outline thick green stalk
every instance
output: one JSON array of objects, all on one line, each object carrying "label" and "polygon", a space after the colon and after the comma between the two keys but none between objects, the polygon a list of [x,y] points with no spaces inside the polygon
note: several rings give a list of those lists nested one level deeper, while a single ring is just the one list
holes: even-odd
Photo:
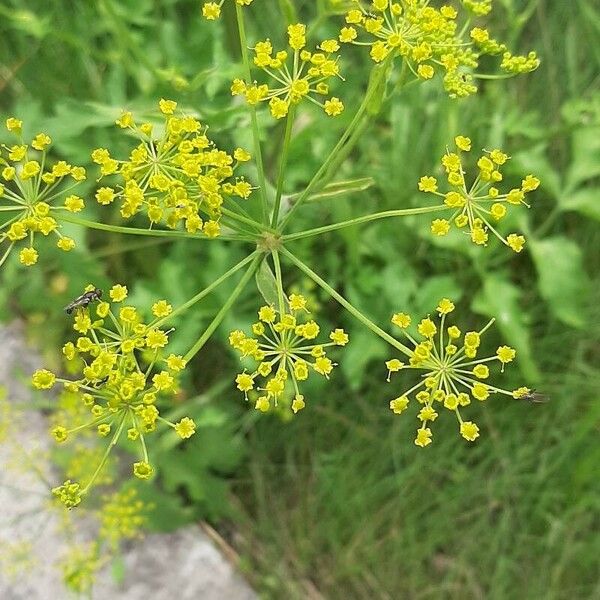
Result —
[{"label": "thick green stalk", "polygon": [[256,257],[257,252],[254,252],[238,263],[197,294],[175,309],[167,316],[160,319],[160,320],[153,324],[153,327],[158,327],[182,313],[208,295],[222,283],[250,262]]},{"label": "thick green stalk", "polygon": [[439,206],[392,210],[372,214],[325,226],[286,235],[282,237],[283,241],[290,241],[322,234],[327,232],[377,220],[392,217],[398,217],[436,212],[450,209],[445,205],[439,205]]},{"label": "thick green stalk", "polygon": [[[265,224],[269,224],[269,216],[267,194],[266,181],[264,169],[264,163],[260,143],[260,131],[255,106],[248,105],[251,119],[253,142],[259,181],[260,192],[263,220]],[[250,84],[252,80],[251,75],[250,63],[242,9],[240,5],[236,2],[236,20],[237,20],[241,51],[244,66],[246,82]]]},{"label": "thick green stalk", "polygon": [[276,227],[278,223],[279,213],[285,175],[285,171],[289,149],[294,118],[294,107],[292,106],[289,110],[286,120],[286,126],[282,150],[280,159],[275,201],[271,224],[272,227]]},{"label": "thick green stalk", "polygon": [[290,252],[286,249],[282,247],[280,251],[303,272],[335,299],[358,320],[374,333],[388,343],[410,357],[414,354],[410,349],[383,330],[362,313],[333,288],[324,280]]},{"label": "thick green stalk", "polygon": [[208,326],[202,335],[184,357],[186,361],[191,360],[201,349],[222,321],[225,316],[230,310],[234,303],[256,271],[261,261],[265,258],[263,253],[255,255],[252,263],[228,299]]}]

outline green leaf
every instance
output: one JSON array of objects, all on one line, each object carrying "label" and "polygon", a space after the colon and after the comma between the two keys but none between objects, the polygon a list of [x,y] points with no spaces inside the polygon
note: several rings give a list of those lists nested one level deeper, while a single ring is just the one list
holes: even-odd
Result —
[{"label": "green leaf", "polygon": [[[255,276],[257,287],[259,291],[267,303],[277,307],[279,304],[277,286],[277,281],[267,261],[266,260],[262,262]],[[287,310],[288,304],[287,299],[284,294],[284,300]]]},{"label": "green leaf", "polygon": [[418,287],[414,300],[415,310],[418,315],[432,313],[441,298],[448,298],[455,302],[459,301],[462,296],[462,291],[455,278],[450,275],[444,275],[442,276],[436,276],[428,278],[425,283]]},{"label": "green leaf", "polygon": [[563,236],[559,236],[538,241],[530,240],[529,246],[538,274],[538,286],[541,295],[547,303],[552,313],[559,319],[569,325],[580,329],[585,323],[585,317],[586,299],[590,289],[590,282],[589,277],[583,267],[583,258],[582,251],[576,243]]},{"label": "green leaf", "polygon": [[382,340],[369,330],[363,327],[357,328],[350,331],[350,342],[344,350],[344,359],[341,363],[341,368],[351,389],[358,390],[364,382],[364,377],[368,372],[366,368],[370,361],[377,360],[381,361],[381,368],[383,373],[383,361],[394,354],[394,350],[386,345]]},{"label": "green leaf", "polygon": [[537,177],[541,180],[541,189],[547,191],[557,200],[561,195],[562,187],[559,175],[556,170],[547,158],[545,145],[539,145],[524,152],[520,152],[513,156],[512,163],[518,170],[521,175],[531,174]]},{"label": "green leaf", "polygon": [[374,185],[375,181],[372,177],[363,177],[363,178],[334,182],[328,184],[319,192],[308,197],[307,201],[318,201],[347,195],[353,193],[365,191]]},{"label": "green leaf", "polygon": [[600,127],[586,127],[575,131],[572,136],[572,151],[571,164],[566,177],[567,185],[567,189],[573,189],[583,182],[600,175]]},{"label": "green leaf", "polygon": [[487,275],[484,281],[483,288],[474,298],[472,304],[472,309],[476,312],[496,319],[496,324],[506,342],[517,350],[517,364],[529,383],[534,384],[540,379],[540,374],[532,353],[530,336],[530,332],[526,322],[521,300],[521,292],[518,287],[500,275]]},{"label": "green leaf", "polygon": [[600,187],[581,188],[573,193],[561,196],[559,203],[561,209],[567,211],[573,211],[578,212],[590,218],[600,221]]}]

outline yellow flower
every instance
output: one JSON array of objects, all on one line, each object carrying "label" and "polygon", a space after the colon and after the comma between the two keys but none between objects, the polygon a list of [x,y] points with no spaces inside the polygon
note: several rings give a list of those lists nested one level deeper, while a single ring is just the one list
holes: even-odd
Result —
[{"label": "yellow flower", "polygon": [[306,99],[322,107],[327,115],[336,116],[342,113],[344,109],[343,101],[336,97],[331,97],[323,102],[318,98],[329,94],[329,80],[339,76],[338,59],[332,55],[340,49],[337,40],[327,39],[320,43],[314,52],[306,50],[306,26],[300,23],[287,26],[289,50],[275,51],[269,40],[258,42],[254,48],[254,65],[267,73],[274,83],[270,84],[263,84],[235,79],[232,84],[231,91],[233,95],[243,95],[249,104],[254,105],[262,101],[268,102],[272,116],[278,119],[285,117],[292,106]]},{"label": "yellow flower", "polygon": [[128,292],[127,287],[119,284],[115,284],[110,290],[109,293],[110,298],[115,302],[121,302],[127,298]]},{"label": "yellow flower", "polygon": [[341,100],[335,96],[330,99],[324,102],[324,109],[326,113],[330,116],[336,116],[340,114],[344,110],[344,106]]},{"label": "yellow flower", "polygon": [[343,329],[336,329],[330,334],[330,338],[336,345],[343,346],[347,344],[349,340],[349,336],[345,333]]},{"label": "yellow flower", "polygon": [[432,433],[429,428],[422,428],[417,430],[417,435],[415,439],[415,444],[421,447],[425,447],[431,443]]},{"label": "yellow flower", "polygon": [[396,414],[401,414],[408,407],[409,401],[408,397],[404,396],[399,397],[394,399],[390,401],[390,409]]},{"label": "yellow flower", "polygon": [[11,117],[6,120],[6,127],[9,132],[18,133],[20,133],[22,126],[22,121],[13,117]]},{"label": "yellow flower", "polygon": [[69,195],[65,200],[64,205],[69,211],[74,213],[79,212],[84,208],[85,204],[83,199],[75,195]]},{"label": "yellow flower", "polygon": [[38,257],[38,252],[34,248],[28,247],[30,248],[25,248],[21,250],[19,254],[19,258],[20,262],[26,266],[31,266],[37,263]]},{"label": "yellow flower", "polygon": [[142,461],[134,463],[133,468],[133,472],[136,477],[144,480],[149,479],[152,475],[154,471],[153,467],[149,463],[145,461]]},{"label": "yellow flower", "polygon": [[[399,415],[409,404],[410,395],[414,394],[417,401],[423,405],[417,417],[424,423],[435,420],[438,414],[434,407],[439,402],[447,409],[455,413],[460,426],[460,433],[469,440],[473,441],[478,434],[478,428],[470,422],[465,422],[464,428],[460,409],[471,404],[471,397],[483,402],[492,394],[500,394],[512,396],[516,393],[481,382],[490,376],[490,364],[495,361],[500,362],[502,372],[505,364],[512,361],[517,353],[509,346],[499,346],[495,356],[480,358],[476,358],[481,342],[481,335],[492,325],[493,319],[481,331],[469,331],[464,335],[462,348],[457,343],[462,334],[459,328],[454,325],[446,327],[446,316],[455,309],[454,303],[445,297],[438,304],[437,311],[440,317],[439,327],[429,318],[424,319],[419,323],[417,330],[422,339],[414,339],[407,332],[405,335],[412,345],[412,350],[407,346],[403,352],[409,356],[409,366],[414,370],[421,370],[421,381],[390,402],[390,409]],[[427,445],[431,440],[431,432],[422,427],[418,431],[416,444],[422,446]],[[388,382],[392,373],[400,370],[401,362],[397,359],[390,359],[385,363],[388,370]],[[408,316],[403,313],[397,313],[403,316],[402,323],[408,323]]]},{"label": "yellow flower", "polygon": [[159,317],[165,317],[169,315],[172,311],[172,306],[164,300],[160,300],[152,306],[152,312],[154,316]]},{"label": "yellow flower", "polygon": [[52,429],[52,435],[54,438],[58,443],[62,443],[66,441],[68,437],[68,432],[66,428],[62,426],[57,426]]},{"label": "yellow flower", "polygon": [[[477,68],[481,55],[502,55],[501,69],[514,74],[527,72],[537,68],[539,61],[534,52],[525,57],[512,57],[505,45],[494,40],[485,29],[474,27],[469,33],[467,16],[464,24],[457,23],[458,13],[453,7],[446,5],[437,8],[425,0],[413,0],[401,3],[384,0],[374,0],[370,2],[355,0],[346,15],[347,26],[342,27],[339,36],[340,42],[370,47],[370,56],[374,62],[380,63],[388,58],[398,58],[405,62],[411,72],[423,80],[431,79],[437,71],[444,72],[443,80],[445,89],[451,97],[469,96],[477,91],[471,72]],[[480,15],[487,14],[480,6],[490,6],[489,0],[462,0],[465,7]]]},{"label": "yellow flower", "polygon": [[479,430],[478,426],[474,423],[470,421],[466,421],[460,424],[460,433],[466,440],[470,441],[474,441],[479,435]]},{"label": "yellow flower", "polygon": [[192,436],[195,432],[196,426],[193,420],[187,417],[185,417],[175,424],[175,430],[181,439],[186,439]]},{"label": "yellow flower", "polygon": [[423,176],[419,181],[418,187],[420,191],[428,192],[432,192],[432,193],[437,191],[437,182],[436,178],[428,176]]},{"label": "yellow flower", "polygon": [[435,219],[431,225],[431,231],[434,235],[441,236],[446,236],[450,229],[450,223],[445,219]]},{"label": "yellow flower", "polygon": [[304,396],[300,394],[296,394],[293,401],[292,402],[292,409],[294,413],[296,413],[303,409],[305,407]]},{"label": "yellow flower", "polygon": [[177,107],[177,102],[171,100],[161,99],[159,102],[159,108],[162,113],[166,115],[173,115]]},{"label": "yellow flower", "polygon": [[[255,408],[263,412],[268,411],[272,403],[276,406],[283,397],[288,386],[296,393],[291,408],[296,413],[304,407],[304,397],[299,390],[299,382],[306,380],[313,371],[327,378],[332,371],[335,365],[325,354],[325,348],[345,345],[348,341],[348,335],[341,329],[334,330],[330,335],[331,342],[325,344],[307,345],[306,340],[313,340],[319,335],[320,327],[313,319],[300,324],[297,319],[307,316],[306,299],[299,294],[291,294],[290,299],[290,312],[279,313],[273,306],[264,306],[259,309],[258,314],[260,321],[252,326],[253,337],[247,336],[244,332],[237,330],[230,333],[229,340],[232,347],[243,357],[251,357],[257,364],[255,371],[239,373],[236,377],[236,385],[248,401],[248,392],[255,389],[264,393],[256,400]],[[262,377],[266,380],[264,384],[258,383]]]},{"label": "yellow flower", "polygon": [[236,151],[237,157],[232,156],[216,147],[206,135],[206,128],[194,117],[178,113],[177,104],[174,100],[161,99],[158,104],[163,120],[160,137],[153,135],[153,127],[148,123],[136,124],[132,115],[127,114],[121,117],[118,124],[126,126],[137,140],[137,145],[131,150],[127,160],[114,159],[106,148],[97,148],[91,152],[92,159],[100,168],[101,177],[111,176],[120,179],[114,187],[102,187],[96,191],[96,199],[100,204],[107,205],[115,201],[119,203],[121,216],[127,220],[144,211],[151,225],[163,224],[170,229],[175,229],[181,224],[188,233],[199,233],[211,238],[219,236],[222,206],[227,198],[249,198],[253,188],[243,177],[236,177],[235,172],[241,164],[250,158],[241,148]]},{"label": "yellow flower", "polygon": [[[67,252],[74,247],[73,239],[61,235],[58,217],[63,213],[53,212],[64,208],[53,204],[62,201],[63,195],[85,178],[85,168],[72,166],[64,161],[59,161],[49,168],[50,160],[47,152],[52,141],[46,133],[39,133],[31,140],[31,144],[23,143],[20,137],[22,122],[12,117],[6,123],[8,130],[19,136],[19,143],[11,146],[4,146],[5,154],[0,151],[0,173],[5,182],[0,185],[0,195],[9,205],[2,209],[11,211],[9,220],[0,232],[0,266],[6,260],[17,241],[28,239],[28,245],[19,251],[19,262],[27,267],[37,263],[39,256],[35,244],[36,233],[47,236],[53,233],[57,236],[57,246]],[[65,188],[62,181],[69,175],[76,182]],[[31,148],[40,153],[34,160],[31,156]],[[75,207],[72,201],[67,199],[64,205]],[[5,250],[1,247],[5,241],[7,246]]]},{"label": "yellow flower", "polygon": [[53,495],[67,508],[73,508],[79,504],[80,504],[82,497],[82,491],[78,483],[67,480],[60,486],[53,488],[52,491]]},{"label": "yellow flower", "polygon": [[[467,186],[465,180],[465,170],[460,153],[448,152],[442,157],[442,164],[447,174],[448,185],[453,189],[443,193],[437,191],[437,182],[433,177],[425,176],[419,180],[419,190],[444,197],[444,204],[454,210],[449,219],[435,219],[431,224],[431,231],[434,235],[443,236],[449,232],[452,221],[458,229],[468,225],[471,241],[477,245],[487,245],[490,231],[504,244],[519,253],[525,245],[525,237],[513,233],[505,237],[491,223],[490,217],[495,221],[502,219],[507,213],[507,208],[511,206],[527,205],[525,198],[526,193],[533,191],[539,186],[539,180],[529,174],[522,182],[522,187],[512,189],[503,194],[494,184],[502,180],[502,174],[499,169],[509,160],[508,155],[498,149],[484,152],[477,161],[478,173],[471,185]],[[471,139],[460,135],[455,137],[455,143],[458,151],[469,151],[471,147]]]},{"label": "yellow flower", "polygon": [[148,333],[146,337],[146,345],[147,347],[155,350],[166,346],[168,342],[168,337],[165,332],[159,329],[151,329]]},{"label": "yellow flower", "polygon": [[[62,379],[45,370],[38,370],[32,377],[33,385],[39,389],[49,389],[58,381],[80,401],[82,410],[89,413],[89,421],[81,423],[80,415],[71,430],[61,424],[53,429],[52,434],[57,441],[63,441],[75,431],[90,429],[102,437],[109,437],[107,456],[122,434],[139,445],[144,460],[136,464],[134,475],[141,478],[149,478],[153,471],[147,460],[147,436],[155,431],[160,422],[168,424],[185,440],[195,432],[194,422],[185,416],[178,423],[172,423],[161,415],[157,403],[160,397],[161,407],[178,393],[178,374],[186,367],[186,361],[181,355],[170,354],[165,360],[160,352],[168,343],[168,334],[158,327],[160,317],[155,314],[153,322],[144,323],[136,308],[129,306],[120,306],[118,316],[114,314],[115,302],[120,302],[128,296],[126,287],[118,284],[109,291],[110,302],[101,302],[94,308],[100,320],[91,321],[92,306],[84,306],[75,313],[73,328],[81,334],[75,342],[67,342],[62,349],[66,359],[74,362],[70,369],[79,368],[81,373],[73,380]],[[93,485],[101,482],[101,468],[94,468],[85,488],[81,490],[82,496]],[[165,308],[164,301],[154,303],[162,310],[154,311],[162,314]],[[85,291],[91,291],[95,286],[88,286]],[[169,370],[160,370],[163,364]]]},{"label": "yellow flower", "polygon": [[71,238],[64,236],[63,237],[59,239],[57,243],[57,247],[64,251],[68,252],[74,248],[75,248],[75,241]]}]

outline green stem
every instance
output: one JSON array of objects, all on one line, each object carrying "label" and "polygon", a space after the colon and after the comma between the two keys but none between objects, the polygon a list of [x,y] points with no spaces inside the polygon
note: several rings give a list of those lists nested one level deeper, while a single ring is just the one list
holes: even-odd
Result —
[{"label": "green stem", "polygon": [[286,126],[282,151],[279,166],[279,170],[277,182],[275,202],[271,223],[271,227],[276,227],[278,222],[284,180],[288,154],[295,111],[293,105],[289,110],[286,120]]},{"label": "green stem", "polygon": [[409,348],[401,343],[383,330],[362,313],[342,296],[324,280],[290,252],[286,249],[282,247],[281,252],[302,271],[320,286],[331,296],[335,299],[349,312],[358,320],[371,330],[375,334],[400,351],[410,357],[414,354]]},{"label": "green stem", "polygon": [[290,241],[313,236],[339,229],[390,217],[398,217],[430,213],[450,209],[444,205],[439,206],[392,210],[372,214],[325,226],[286,235],[283,236],[283,241]]},{"label": "green stem", "polygon": [[222,214],[232,219],[248,225],[260,232],[264,231],[266,229],[272,232],[274,232],[271,228],[255,221],[252,219],[239,214],[227,208],[221,207]]},{"label": "green stem", "polygon": [[182,313],[208,295],[222,283],[255,258],[258,252],[254,252],[231,268],[217,279],[197,294],[171,312],[170,314],[153,324],[153,327],[158,327]]},{"label": "green stem", "polygon": [[126,415],[129,414],[125,411],[124,411],[118,427],[109,444],[99,464],[87,485],[85,487],[81,492],[82,495],[86,494],[93,484],[100,472],[104,466],[113,447],[116,445],[124,427]]},{"label": "green stem", "polygon": [[279,256],[278,250],[274,249],[272,253],[273,257],[277,287],[278,298],[280,317],[281,319],[283,317],[285,310],[285,305],[283,287],[283,281]]},{"label": "green stem", "polygon": [[[266,183],[263,160],[260,142],[260,131],[256,111],[256,107],[248,104],[251,121],[253,138],[254,152],[256,159],[256,163],[258,174],[263,220],[266,225],[269,222],[268,217],[268,207]],[[241,51],[244,67],[246,80],[248,84],[252,81],[249,56],[243,16],[243,11],[240,5],[236,1],[236,16],[237,20]]]},{"label": "green stem", "polygon": [[[377,67],[366,94],[354,117],[338,142],[293,206],[291,208],[281,223],[280,231],[282,230],[295,212],[306,200],[314,190],[323,176],[329,169],[336,157],[351,137],[354,131],[361,123],[367,111],[369,105],[375,94],[380,88],[381,78],[385,76],[387,69],[387,60]],[[350,150],[346,147],[345,153]],[[354,138],[354,143],[356,142],[358,138]]]},{"label": "green stem", "polygon": [[205,344],[221,322],[256,271],[264,257],[263,253],[255,255],[252,263],[228,299],[208,326],[202,335],[185,356],[184,358],[188,363]]},{"label": "green stem", "polygon": [[[70,214],[59,213],[55,215],[58,221],[62,221],[79,225],[92,229],[107,231],[114,233],[146,236],[163,237],[192,239],[203,241],[212,241],[213,238],[181,231],[156,230],[150,229],[143,229],[105,224],[75,217]],[[218,236],[220,240],[233,241],[242,241],[251,242],[254,241],[245,236],[231,235]]]}]

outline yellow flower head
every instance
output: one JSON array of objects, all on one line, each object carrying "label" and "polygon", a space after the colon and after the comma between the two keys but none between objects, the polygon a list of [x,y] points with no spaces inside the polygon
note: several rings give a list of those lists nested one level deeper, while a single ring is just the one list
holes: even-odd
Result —
[{"label": "yellow flower head", "polygon": [[[166,401],[177,393],[179,375],[186,365],[186,360],[181,356],[164,352],[169,342],[168,332],[160,328],[160,324],[171,313],[171,307],[162,299],[153,304],[154,318],[147,324],[135,307],[115,305],[127,298],[127,287],[118,284],[113,286],[108,294],[112,302],[91,303],[79,306],[74,315],[74,329],[80,334],[75,343],[69,341],[63,348],[63,354],[69,362],[70,372],[80,372],[71,379],[63,379],[44,369],[36,371],[32,377],[33,385],[39,389],[48,389],[60,382],[79,401],[82,413],[88,417],[81,420],[81,415],[71,428],[59,423],[51,431],[56,441],[62,443],[69,440],[76,431],[88,429],[107,439],[110,450],[122,435],[138,443],[140,454],[145,459],[136,464],[134,475],[143,479],[151,477],[152,469],[148,462],[146,436],[154,432],[161,423],[172,427],[182,439],[190,438],[195,432],[195,423],[186,417],[173,424],[162,416],[156,404],[157,400]],[[71,487],[59,488],[65,505],[75,502]],[[99,483],[100,470],[94,470],[94,474],[81,490],[80,496],[84,495],[94,483]]]},{"label": "yellow flower head", "polygon": [[146,214],[152,226],[160,223],[172,229],[182,224],[188,233],[199,233],[211,238],[220,235],[219,223],[223,204],[230,198],[248,198],[253,188],[244,178],[234,176],[239,164],[249,159],[249,153],[237,148],[235,157],[216,147],[206,135],[206,128],[193,116],[178,113],[177,102],[162,98],[158,105],[164,124],[161,137],[154,136],[152,126],[148,123],[137,124],[132,113],[126,112],[117,121],[118,126],[129,129],[138,139],[138,143],[131,151],[127,160],[114,159],[106,148],[96,148],[91,155],[92,159],[100,168],[101,178],[110,177],[118,180],[118,186],[101,186],[95,194],[99,204],[108,205],[115,201],[119,202],[121,217],[128,219],[141,212]]},{"label": "yellow flower head", "polygon": [[525,238],[514,233],[504,236],[499,232],[497,223],[507,214],[509,207],[523,205],[529,207],[525,199],[526,194],[535,190],[540,184],[539,180],[530,174],[523,180],[520,188],[514,188],[502,194],[496,184],[502,181],[501,167],[506,164],[510,157],[498,149],[484,152],[477,161],[477,174],[472,183],[468,186],[465,177],[466,170],[461,152],[469,152],[471,148],[471,140],[463,136],[456,136],[455,141],[457,152],[448,151],[442,158],[442,165],[446,173],[449,190],[445,192],[438,191],[437,179],[427,176],[422,177],[418,184],[419,190],[439,196],[452,212],[450,218],[432,220],[431,230],[434,235],[441,236],[447,235],[453,225],[458,228],[468,230],[471,241],[477,245],[486,245],[491,231],[504,245],[519,253],[525,245]]},{"label": "yellow flower head", "polygon": [[65,251],[73,250],[75,243],[73,239],[61,235],[59,220],[61,206],[56,205],[63,200],[68,210],[75,212],[83,208],[83,200],[68,193],[86,178],[85,168],[70,165],[64,161],[53,163],[48,153],[51,145],[51,139],[46,133],[39,133],[31,140],[30,144],[22,143],[21,136],[22,121],[10,117],[6,123],[7,129],[19,137],[20,143],[12,146],[4,146],[8,153],[0,155],[0,197],[10,205],[2,209],[10,211],[10,219],[0,230],[0,266],[5,262],[14,246],[23,240],[28,245],[19,251],[19,262],[26,266],[33,266],[38,262],[39,254],[35,246],[38,236],[56,235],[56,246]]},{"label": "yellow flower head", "polygon": [[[483,333],[492,325],[493,319],[480,331],[471,331],[464,334],[462,347],[459,342],[462,332],[454,325],[447,327],[446,316],[456,308],[451,300],[444,298],[438,304],[439,326],[430,318],[423,319],[416,328],[419,335],[415,337],[403,330],[412,347],[403,346],[409,358],[408,368],[422,372],[421,381],[390,402],[390,409],[397,414],[404,412],[409,405],[411,394],[422,405],[418,417],[423,424],[417,433],[416,444],[423,447],[431,442],[432,434],[426,423],[435,421],[438,416],[437,406],[441,406],[455,413],[460,426],[460,434],[469,441],[474,441],[479,435],[477,425],[469,421],[463,421],[460,410],[471,403],[471,398],[481,401],[487,400],[490,395],[499,393],[512,397],[513,392],[482,382],[490,376],[490,364],[497,360],[501,365],[501,369],[515,358],[517,352],[508,346],[500,346],[494,356],[477,358]],[[401,370],[405,371],[405,365],[399,359],[391,359],[386,362],[389,382],[392,374]],[[408,319],[404,313],[397,313],[406,317],[401,320],[406,323]]]},{"label": "yellow flower head", "polygon": [[270,77],[271,83],[246,82],[240,79],[233,80],[231,91],[233,95],[243,95],[248,103],[253,105],[263,101],[268,102],[272,116],[277,119],[284,118],[292,107],[305,99],[321,107],[330,116],[338,116],[344,109],[343,101],[336,97],[321,100],[329,94],[329,81],[333,78],[340,78],[338,60],[335,54],[339,49],[339,43],[333,39],[323,40],[313,52],[306,49],[306,26],[299,23],[287,27],[289,50],[275,51],[269,39],[257,43],[254,49],[254,65],[265,72]]},{"label": "yellow flower head", "polygon": [[[471,72],[478,67],[479,59],[482,55],[502,55],[501,69],[512,74],[529,72],[538,67],[539,61],[534,53],[524,56],[513,56],[507,49],[505,45],[494,40],[486,29],[475,27],[469,32],[467,24],[463,25],[458,22],[459,13],[448,4],[436,9],[428,0],[414,0],[399,2],[387,0],[374,0],[370,2],[354,0],[354,7],[348,11],[338,39],[343,43],[349,43],[370,47],[370,56],[374,62],[380,63],[388,59],[400,58],[417,78],[424,80],[432,79],[437,72],[443,73],[444,86],[450,97],[461,97],[471,95],[477,91]],[[465,7],[477,12],[474,7],[483,4],[490,4],[490,0],[463,0]]]},{"label": "yellow flower head", "polygon": [[[329,336],[331,342],[318,344],[312,343],[319,335],[321,327],[313,320],[307,318],[309,314],[306,308],[306,299],[298,294],[291,294],[289,312],[281,312],[270,306],[264,306],[258,311],[259,321],[252,328],[253,336],[248,336],[239,329],[230,333],[229,340],[231,345],[241,356],[253,359],[256,364],[255,370],[249,373],[245,371],[237,375],[236,380],[237,388],[244,393],[247,401],[249,392],[256,390],[262,393],[256,402],[255,407],[262,412],[268,411],[272,404],[276,406],[289,386],[295,394],[291,407],[295,414],[305,406],[304,398],[299,389],[299,382],[306,380],[314,372],[328,378],[335,365],[326,355],[325,348],[346,345],[350,339],[343,329],[335,329]],[[265,383],[258,383],[261,378]]]}]

